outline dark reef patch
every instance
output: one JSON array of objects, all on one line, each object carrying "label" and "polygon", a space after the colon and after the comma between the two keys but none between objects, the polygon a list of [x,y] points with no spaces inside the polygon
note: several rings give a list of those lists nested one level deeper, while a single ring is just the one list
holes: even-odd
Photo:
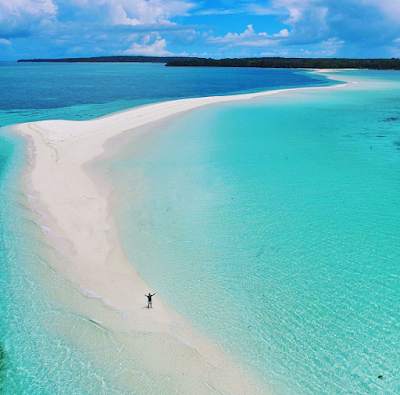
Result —
[{"label": "dark reef patch", "polygon": [[384,122],[395,122],[400,120],[400,117],[388,117],[382,120]]},{"label": "dark reef patch", "polygon": [[2,393],[5,386],[6,372],[6,354],[2,345],[0,343],[0,393]]},{"label": "dark reef patch", "polygon": [[400,147],[400,141],[393,141],[393,144],[396,146]]}]

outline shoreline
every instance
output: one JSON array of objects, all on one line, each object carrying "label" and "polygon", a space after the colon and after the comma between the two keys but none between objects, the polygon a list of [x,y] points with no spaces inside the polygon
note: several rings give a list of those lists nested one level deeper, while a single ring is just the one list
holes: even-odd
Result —
[{"label": "shoreline", "polygon": [[[156,336],[160,354],[166,354],[163,363],[187,367],[185,382],[197,383],[196,393],[211,393],[216,390],[228,393],[265,393],[249,381],[248,374],[226,358],[218,347],[203,337],[178,314],[158,298],[153,310],[142,309],[146,304],[144,294],[153,291],[140,277],[125,256],[118,239],[118,232],[107,199],[112,191],[108,186],[100,188],[86,167],[104,154],[106,141],[125,133],[134,133],[138,137],[142,132],[139,128],[207,105],[242,100],[249,100],[289,91],[323,89],[334,89],[348,84],[340,84],[330,86],[293,88],[228,96],[218,96],[177,100],[147,105],[116,113],[89,121],[42,121],[16,125],[14,130],[28,138],[29,163],[25,180],[26,194],[32,196],[35,202],[30,208],[38,213],[41,219],[39,224],[49,243],[65,258],[54,264],[54,269],[79,287],[83,296],[87,298],[100,299],[105,306],[121,314],[122,318],[118,323],[108,322],[96,316],[86,317],[91,321],[119,333],[128,332],[152,334]],[[175,351],[179,346],[181,350],[177,360],[170,353]],[[148,368],[158,369],[150,360],[143,364]],[[176,374],[181,374],[178,367]]]}]

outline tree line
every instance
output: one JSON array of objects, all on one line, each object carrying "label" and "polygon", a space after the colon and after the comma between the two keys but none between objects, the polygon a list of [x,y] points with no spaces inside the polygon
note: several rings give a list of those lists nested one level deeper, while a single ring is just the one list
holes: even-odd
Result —
[{"label": "tree line", "polygon": [[100,56],[96,57],[89,57],[71,58],[37,59],[21,59],[17,62],[50,62],[73,63],[134,63],[167,63],[176,60],[196,59],[195,58],[181,57],[165,57],[143,56]]},{"label": "tree line", "polygon": [[246,67],[269,68],[293,68],[316,69],[344,69],[348,68],[361,69],[390,70],[400,70],[400,59],[395,58],[389,59],[359,59],[337,58],[294,58],[272,57],[263,57],[261,58],[228,58],[224,59],[198,58],[176,59],[167,63],[166,66],[212,67]]},{"label": "tree line", "polygon": [[338,58],[294,58],[272,57],[250,58],[232,58],[220,59],[189,57],[165,57],[143,56],[98,56],[100,57],[47,59],[22,59],[17,62],[54,62],[75,63],[79,62],[90,63],[164,63],[168,66],[175,67],[243,67],[270,68],[276,68],[331,69],[344,69],[348,68],[361,69],[390,70],[400,70],[400,59],[396,58],[386,59],[360,59]]}]

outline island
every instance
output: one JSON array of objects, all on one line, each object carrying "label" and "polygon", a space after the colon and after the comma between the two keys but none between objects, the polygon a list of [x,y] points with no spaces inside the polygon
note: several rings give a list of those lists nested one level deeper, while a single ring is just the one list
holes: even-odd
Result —
[{"label": "island", "polygon": [[40,62],[85,63],[163,63],[169,67],[243,67],[266,68],[284,68],[307,69],[361,69],[384,70],[400,70],[400,58],[380,59],[376,58],[372,59],[328,58],[295,58],[273,57],[239,58],[228,58],[220,59],[189,57],[165,57],[143,56],[101,56],[99,57],[63,58],[57,59],[22,59],[17,62]]},{"label": "island", "polygon": [[169,61],[165,66],[172,66],[176,67],[180,66],[201,67],[244,67],[267,68],[281,68],[324,69],[363,69],[386,70],[400,70],[400,59],[396,58],[386,59],[360,59],[338,58],[295,58],[273,57],[262,57],[260,58],[228,58],[224,59],[198,58],[177,59]]},{"label": "island", "polygon": [[68,58],[36,59],[21,59],[17,62],[42,62],[65,63],[167,63],[175,61],[195,60],[198,58],[180,57],[166,57],[144,56],[101,56],[97,57],[88,57],[72,58]]}]

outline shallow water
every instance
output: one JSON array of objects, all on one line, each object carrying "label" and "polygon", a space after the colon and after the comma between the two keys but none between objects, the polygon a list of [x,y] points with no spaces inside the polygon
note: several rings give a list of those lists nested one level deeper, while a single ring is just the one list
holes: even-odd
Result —
[{"label": "shallow water", "polygon": [[[0,247],[0,260],[1,264],[0,279],[1,294],[0,305],[0,392],[5,395],[40,394],[82,394],[82,388],[92,389],[99,393],[106,389],[111,393],[112,388],[104,377],[100,377],[82,348],[76,346],[77,331],[82,336],[95,337],[100,343],[102,338],[91,331],[90,325],[77,314],[61,307],[60,299],[64,293],[78,294],[77,290],[68,284],[47,266],[46,259],[50,259],[52,251],[43,244],[40,228],[33,222],[34,217],[26,208],[27,198],[19,192],[20,182],[23,168],[26,164],[25,150],[26,146],[25,140],[3,129],[2,134],[5,138],[0,139],[0,154],[3,160],[0,194],[0,230],[1,234]],[[69,302],[74,302],[69,295]],[[48,288],[46,292],[44,286]]]},{"label": "shallow water", "polygon": [[396,72],[343,72],[343,77],[360,81],[346,89],[294,92],[247,103],[233,103],[197,110],[168,123],[125,148],[118,160],[107,160],[102,166],[109,166],[116,189],[114,204],[123,245],[131,261],[142,277],[173,307],[264,380],[265,386],[277,394],[396,394],[399,390],[399,361],[398,356],[400,287],[399,283],[400,243],[400,74]]},{"label": "shallow water", "polygon": [[60,394],[71,395],[94,394],[102,395],[165,394],[177,393],[177,382],[167,380],[169,372],[146,371],[142,366],[147,353],[156,353],[153,349],[156,342],[153,335],[146,336],[141,333],[122,333],[113,332],[90,320],[92,316],[105,323],[110,322],[117,323],[122,320],[121,314],[105,306],[101,300],[83,294],[75,285],[68,282],[47,264],[51,261],[54,268],[62,261],[65,266],[68,260],[46,244],[40,227],[41,217],[26,208],[28,199],[35,199],[21,194],[18,180],[22,181],[22,174],[26,164],[26,140],[2,129],[4,139],[0,139],[0,153],[3,160],[0,194],[0,287],[1,291],[0,306],[0,394],[5,395],[47,395]]},{"label": "shallow water", "polygon": [[[292,94],[279,99],[273,97],[249,104],[235,104],[196,111],[150,135],[123,155],[127,160],[112,164],[112,173],[117,185],[121,233],[126,251],[143,277],[175,308],[265,381],[265,386],[280,394],[389,394],[398,392],[398,369],[399,235],[399,73],[352,73],[359,81],[374,81],[373,89],[359,83],[357,90]],[[0,388],[4,394],[125,394],[169,394],[177,390],[163,383],[164,377],[142,371],[140,358],[132,359],[117,346],[122,341],[87,320],[92,310],[108,316],[100,302],[85,298],[45,264],[57,258],[43,242],[37,220],[25,207],[27,198],[20,193],[20,182],[26,162],[25,141],[2,130],[0,136],[0,287]],[[32,80],[31,91],[41,94],[39,103],[24,104],[22,93],[2,89],[2,124],[49,118],[88,118],[167,97],[155,94],[145,100],[117,95],[99,99],[108,89],[96,90],[90,81],[81,95],[66,89],[52,101],[50,81],[47,94],[29,73],[15,74],[14,87]],[[216,89],[211,77],[205,94],[230,93],[229,78]],[[260,78],[255,75],[251,86],[235,86],[235,90],[257,89]],[[49,74],[44,68],[32,75],[57,76],[56,68]],[[90,72],[83,73],[76,83],[81,89]],[[132,70],[122,74],[121,82],[132,77]],[[192,96],[203,84],[192,86]],[[67,87],[68,78],[56,83]]]},{"label": "shallow water", "polygon": [[[138,342],[148,349],[152,347],[151,337],[131,335],[129,339],[121,339],[89,321],[92,312],[105,319],[119,319],[97,300],[85,298],[75,286],[67,282],[47,265],[63,258],[45,244],[39,217],[26,209],[29,197],[22,194],[24,169],[28,165],[25,140],[11,133],[9,129],[0,128],[0,285],[1,289],[0,308],[0,392],[5,395],[38,394],[165,394],[174,393],[177,389],[167,383],[165,375],[144,371],[138,354],[134,359],[128,348]],[[292,71],[197,69],[168,69],[160,65],[143,64],[127,65],[94,64],[90,65],[0,63],[0,126],[43,119],[88,119],[142,104],[175,98],[260,90],[293,86],[331,84],[324,78],[316,78]],[[135,351],[141,350],[136,344]]]}]

